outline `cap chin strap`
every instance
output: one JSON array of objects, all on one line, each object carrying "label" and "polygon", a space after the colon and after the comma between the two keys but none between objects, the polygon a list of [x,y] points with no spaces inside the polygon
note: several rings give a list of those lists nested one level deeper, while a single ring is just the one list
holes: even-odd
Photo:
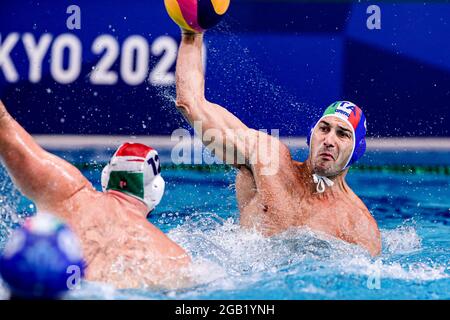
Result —
[{"label": "cap chin strap", "polygon": [[334,182],[327,177],[325,176],[321,176],[314,173],[312,176],[313,176],[314,183],[316,184],[316,189],[318,193],[322,193],[325,191],[326,187],[326,186],[331,187],[334,185]]}]

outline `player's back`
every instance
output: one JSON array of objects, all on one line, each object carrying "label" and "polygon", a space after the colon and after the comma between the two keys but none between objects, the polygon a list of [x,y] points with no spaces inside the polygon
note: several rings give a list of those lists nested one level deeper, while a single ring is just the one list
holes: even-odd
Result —
[{"label": "player's back", "polygon": [[86,280],[112,283],[118,288],[136,287],[145,285],[161,287],[177,287],[179,281],[184,282],[178,271],[189,265],[190,259],[184,250],[146,219],[142,214],[141,201],[125,196],[119,192],[110,191],[103,193],[87,188],[80,191],[65,203],[60,213],[68,222],[80,239],[87,264]]}]

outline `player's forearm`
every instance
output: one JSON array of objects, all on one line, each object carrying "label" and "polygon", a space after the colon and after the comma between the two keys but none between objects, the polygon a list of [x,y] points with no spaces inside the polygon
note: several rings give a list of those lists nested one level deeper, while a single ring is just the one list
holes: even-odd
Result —
[{"label": "player's forearm", "polygon": [[[36,164],[43,160],[42,159],[41,155],[44,151],[36,144],[31,136],[7,113],[0,119],[0,156],[3,163],[6,167],[12,179],[19,189],[28,197],[33,198],[33,189],[37,189],[34,176],[40,173],[36,166],[35,169],[36,173],[31,170],[33,158]],[[40,180],[45,181],[45,177],[40,177]]]},{"label": "player's forearm", "polygon": [[34,140],[10,115],[3,106],[0,109],[0,157],[4,160],[6,165],[12,168],[21,165],[17,165],[18,160],[23,160],[33,155],[37,157],[45,152]]},{"label": "player's forearm", "polygon": [[203,34],[189,34],[183,33],[179,50],[176,68],[176,83],[177,105],[186,108],[191,108],[198,107],[199,103],[204,97],[204,78],[202,60],[202,54]]},{"label": "player's forearm", "polygon": [[43,150],[35,141],[32,136],[25,131],[5,110],[4,116],[0,117],[0,157],[3,163],[6,167],[13,181],[23,194],[40,205],[41,204],[47,207],[47,204],[53,203],[66,198],[85,185],[83,176],[74,168],[63,160]]}]

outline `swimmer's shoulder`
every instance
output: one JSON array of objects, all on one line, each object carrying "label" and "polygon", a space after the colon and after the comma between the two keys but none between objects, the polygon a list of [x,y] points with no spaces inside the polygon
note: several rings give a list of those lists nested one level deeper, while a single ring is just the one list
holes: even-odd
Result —
[{"label": "swimmer's shoulder", "polygon": [[369,212],[369,211],[366,205],[365,204],[355,192],[346,184],[347,190],[346,194],[348,198],[348,199],[355,207],[355,208],[363,210]]},{"label": "swimmer's shoulder", "polygon": [[86,181],[74,192],[65,200],[65,202],[70,201],[74,202],[73,201],[77,202],[79,201],[83,201],[84,198],[89,199],[87,198],[91,199],[100,195],[101,193],[96,190],[90,182],[86,179]]},{"label": "swimmer's shoulder", "polygon": [[348,194],[355,209],[348,212],[349,225],[354,227],[347,231],[350,236],[354,241],[368,250],[373,257],[379,254],[381,250],[381,234],[377,223],[367,207],[361,199],[352,191]]},{"label": "swimmer's shoulder", "polygon": [[86,209],[97,204],[97,199],[101,196],[101,192],[96,191],[89,181],[79,188],[69,196],[64,199],[59,199],[56,201],[49,201],[39,207],[39,210],[42,210],[50,212],[66,220],[71,221],[74,219],[78,219],[81,213],[85,217],[89,216],[90,212]]},{"label": "swimmer's shoulder", "polygon": [[83,198],[90,197],[98,193],[92,185],[86,178],[81,184],[70,193],[61,198],[57,199],[54,199],[54,201],[50,200],[46,201],[48,206],[61,206],[67,203],[73,204],[81,200],[78,199]]},{"label": "swimmer's shoulder", "polygon": [[270,163],[276,162],[283,166],[287,164],[291,165],[292,159],[291,152],[287,144],[283,142],[277,137],[276,137],[264,132],[251,129],[253,133],[253,137],[257,138],[258,144],[260,145],[260,149],[258,151],[258,157],[263,151],[269,159],[262,159],[264,164],[269,160]]},{"label": "swimmer's shoulder", "polygon": [[363,201],[349,188],[349,192],[348,195],[353,206],[354,206],[354,210],[350,210],[349,218],[355,222],[357,224],[364,220],[370,224],[370,225],[375,226],[378,231],[378,226],[376,221],[375,219]]},{"label": "swimmer's shoulder", "polygon": [[348,188],[348,193],[347,191],[348,201],[351,203],[351,207],[354,209],[349,211],[349,217],[353,220],[359,220],[362,218],[364,218],[370,222],[376,222],[374,218],[365,204],[360,198],[359,196],[355,194],[353,190],[349,187]]}]

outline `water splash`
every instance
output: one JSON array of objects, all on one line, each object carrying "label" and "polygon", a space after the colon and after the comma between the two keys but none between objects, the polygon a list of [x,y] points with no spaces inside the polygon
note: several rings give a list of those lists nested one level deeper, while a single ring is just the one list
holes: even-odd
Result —
[{"label": "water splash", "polygon": [[[85,282],[80,291],[71,292],[67,298],[82,299],[88,298],[103,299],[162,299],[224,297],[238,297],[255,297],[259,292],[253,288],[258,287],[278,294],[281,290],[286,297],[305,297],[334,298],[346,293],[364,289],[365,282],[377,269],[382,280],[399,285],[403,282],[407,282],[407,287],[420,288],[413,284],[418,282],[440,287],[439,280],[449,281],[450,275],[449,261],[436,260],[423,252],[426,248],[420,235],[414,224],[407,222],[393,228],[382,230],[383,254],[374,260],[364,249],[325,235],[314,232],[306,228],[293,228],[270,239],[254,231],[240,228],[236,216],[230,217],[230,213],[218,209],[216,213],[206,212],[189,213],[182,224],[171,229],[167,235],[183,247],[192,255],[194,262],[190,271],[193,278],[197,280],[193,287],[176,291],[158,291],[146,289],[126,290],[118,290],[108,285]],[[0,175],[5,178],[0,183],[2,205],[0,209],[2,227],[0,240],[4,240],[10,231],[21,218],[20,214],[15,214],[21,198],[4,171]],[[386,297],[398,297],[400,293],[387,290]],[[354,286],[350,288],[342,288],[342,282],[349,282]],[[4,288],[0,284],[0,298],[7,294]],[[411,292],[412,297],[425,291],[417,289],[418,293]],[[358,293],[357,297],[364,297],[365,293]],[[440,292],[433,287],[429,292]]]},{"label": "water splash", "polygon": [[358,246],[349,244],[334,238],[314,232],[307,228],[293,228],[275,237],[267,238],[254,231],[241,229],[232,218],[225,220],[214,214],[200,213],[194,215],[182,225],[170,231],[169,236],[189,251],[194,258],[199,257],[213,262],[223,268],[224,272],[223,277],[229,279],[230,283],[237,277],[253,276],[263,273],[277,273],[294,270],[299,274],[309,274],[314,273],[319,276],[342,274],[349,274],[361,276],[370,276],[375,268],[379,268],[382,277],[396,279],[427,281],[443,279],[450,277],[446,272],[447,266],[418,261],[406,262],[397,261],[399,255],[416,252],[421,249],[421,240],[414,228],[410,226],[401,226],[395,229],[382,231],[383,244],[385,248],[383,255],[375,259],[371,258],[367,252]]},{"label": "water splash", "polygon": [[0,175],[1,179],[0,184],[0,252],[4,246],[6,241],[11,234],[12,230],[20,223],[23,221],[23,216],[19,213],[18,215],[17,211],[21,198],[20,193],[14,185],[8,175],[3,165],[0,165]]},{"label": "water splash", "polygon": [[[413,282],[429,282],[450,278],[447,265],[412,260],[407,253],[414,253],[421,249],[421,240],[414,227],[401,225],[394,229],[382,230],[382,237],[385,248],[382,255],[374,259],[362,248],[305,228],[293,228],[275,237],[267,238],[255,231],[242,229],[234,218],[223,219],[219,215],[206,212],[199,212],[187,217],[184,223],[171,230],[167,235],[173,240],[177,242],[192,255],[194,262],[189,271],[192,278],[197,279],[193,286],[182,290],[169,291],[144,289],[118,290],[105,284],[84,282],[81,290],[72,292],[66,298],[71,299],[189,299],[223,297],[236,291],[254,297],[256,287],[263,288],[269,292],[282,289],[286,298],[310,297],[335,298],[342,296],[342,282],[352,286],[351,290],[366,290],[366,282],[376,270],[380,276],[382,285],[390,279]],[[403,261],[398,259],[405,256],[410,258]]]},{"label": "water splash", "polygon": [[421,249],[421,239],[418,235],[414,227],[410,226],[403,225],[391,230],[384,230],[382,235],[383,243],[383,250],[388,253],[395,254],[402,254],[411,253],[417,251]]},{"label": "water splash", "polygon": [[[79,299],[104,300],[109,300],[120,299],[120,290],[117,290],[114,286],[104,283],[90,282],[86,281],[82,281],[79,288],[68,292],[63,298],[72,300],[71,299],[75,300]],[[133,299],[132,297],[128,297],[128,299]]]}]

